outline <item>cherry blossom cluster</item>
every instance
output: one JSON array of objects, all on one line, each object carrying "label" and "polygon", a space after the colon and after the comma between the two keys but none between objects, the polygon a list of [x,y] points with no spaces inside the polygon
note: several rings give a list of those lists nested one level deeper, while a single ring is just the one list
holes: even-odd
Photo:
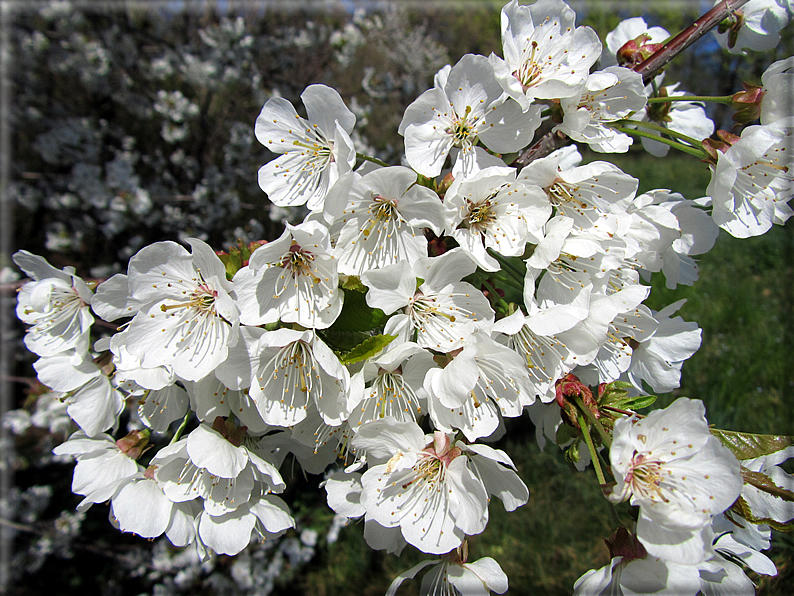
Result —
[{"label": "cherry blossom cluster", "polygon": [[[169,240],[146,246],[130,259],[128,270],[96,285],[22,250],[13,259],[32,280],[19,293],[18,317],[30,326],[25,343],[40,359],[34,364],[40,380],[59,395],[79,430],[54,451],[77,458],[72,491],[84,497],[80,510],[109,500],[112,524],[149,539],[164,534],[177,546],[195,545],[202,555],[239,553],[253,538],[270,539],[294,527],[279,469],[289,455],[309,474],[322,474],[329,507],[342,517],[362,518],[369,546],[397,554],[407,545],[442,558],[425,562],[396,578],[391,591],[426,567],[425,592],[505,593],[508,578],[489,557],[469,564],[466,538],[485,531],[494,495],[509,512],[527,503],[529,494],[508,454],[487,444],[505,434],[505,420],[529,412],[541,447],[552,439],[580,469],[591,463],[609,500],[638,506],[638,518],[613,536],[611,564],[577,581],[576,593],[753,593],[738,560],[760,573],[775,574],[774,565],[758,551],[769,546],[769,524],[782,529],[794,519],[792,500],[778,493],[793,480],[776,466],[789,456],[789,443],[756,441],[748,452],[735,446],[743,442],[709,429],[701,402],[683,399],[643,417],[634,413],[680,384],[681,366],[700,346],[701,329],[675,315],[682,301],[656,312],[645,306],[651,274],[662,272],[670,289],[697,280],[696,256],[712,248],[720,227],[739,238],[761,234],[790,217],[793,114],[780,89],[791,87],[792,58],[770,65],[759,87],[748,87],[732,100],[761,123],[745,127],[739,136],[715,130],[701,103],[657,78],[647,85],[633,67],[662,48],[667,32],[630,18],[601,42],[562,0],[540,0],[528,6],[513,0],[502,9],[503,57],[469,55],[437,72],[433,86],[407,107],[398,129],[405,141],[405,164],[391,166],[355,151],[355,116],[335,89],[311,84],[301,96],[305,117],[285,98],[269,98],[256,121],[255,137],[277,157],[260,168],[258,182],[275,206],[308,208],[304,222],[287,226],[278,239],[217,253],[199,238],[187,239],[190,250]],[[705,157],[713,173],[707,196],[693,201],[664,188],[638,194],[639,181],[605,160],[586,163],[573,144],[531,160],[514,159],[545,130],[603,153],[626,152],[635,138],[660,158],[672,147]],[[116,441],[127,403],[142,426]],[[117,330],[111,336],[89,337],[97,317]],[[614,482],[607,482],[600,461],[606,448]]]}]

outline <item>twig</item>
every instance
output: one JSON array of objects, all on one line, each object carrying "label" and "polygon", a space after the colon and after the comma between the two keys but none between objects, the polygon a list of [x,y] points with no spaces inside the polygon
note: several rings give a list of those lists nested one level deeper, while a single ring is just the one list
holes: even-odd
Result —
[{"label": "twig", "polygon": [[692,24],[668,42],[655,53],[633,69],[643,76],[645,85],[667,64],[677,55],[692,45],[729,16],[736,10],[748,2],[750,0],[723,0],[703,15]]}]

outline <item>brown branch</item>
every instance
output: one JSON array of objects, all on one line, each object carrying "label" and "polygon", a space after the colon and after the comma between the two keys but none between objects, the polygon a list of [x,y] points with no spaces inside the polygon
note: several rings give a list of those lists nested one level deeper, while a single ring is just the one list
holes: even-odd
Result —
[{"label": "brown branch", "polygon": [[[750,0],[724,0],[712,8],[647,59],[634,67],[635,71],[643,75],[645,85],[667,64],[676,56],[701,38],[736,10]],[[561,133],[549,132],[523,152],[519,156],[511,165],[517,167],[523,167],[535,160],[546,156],[569,143],[570,139]]]},{"label": "brown branch", "polygon": [[712,8],[643,62],[637,65],[634,70],[643,76],[643,83],[648,84],[657,73],[677,55],[692,45],[729,16],[737,9],[745,4],[750,0],[724,0]]}]

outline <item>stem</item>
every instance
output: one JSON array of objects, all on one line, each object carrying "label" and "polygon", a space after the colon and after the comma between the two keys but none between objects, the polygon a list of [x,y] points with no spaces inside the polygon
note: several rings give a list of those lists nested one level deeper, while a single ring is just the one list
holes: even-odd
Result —
[{"label": "stem", "polygon": [[736,10],[748,2],[750,0],[723,0],[703,15],[690,26],[677,35],[647,59],[633,69],[643,76],[643,81],[646,85],[657,73],[677,55],[697,41]]},{"label": "stem", "polygon": [[631,128],[616,126],[612,126],[617,130],[631,136],[651,139],[670,146],[676,149],[702,159],[709,157],[702,151],[700,151],[682,143],[641,131]]},{"label": "stem", "polygon": [[182,433],[187,425],[187,423],[192,412],[188,410],[183,419],[183,420],[172,438],[169,442],[169,446],[170,445],[176,442],[180,439]]},{"label": "stem", "polygon": [[651,97],[647,99],[647,103],[662,103],[682,101],[697,102],[712,102],[721,103],[729,105],[732,103],[732,96],[697,96],[685,95],[683,96]]},{"label": "stem", "polygon": [[509,306],[504,300],[498,293],[495,287],[490,283],[488,279],[483,279],[482,283],[486,286],[490,293],[495,299],[495,303],[499,305],[503,309],[505,314],[509,313]]},{"label": "stem", "polygon": [[667,136],[684,141],[695,148],[700,148],[702,141],[652,122],[645,121],[623,120],[622,123],[626,124],[630,124],[641,128],[645,128],[659,132]]},{"label": "stem", "polygon": [[583,433],[584,438],[591,456],[591,460],[593,464],[596,475],[600,485],[605,485],[606,481],[600,463],[598,453],[594,446],[588,425],[582,413],[577,414],[578,421]]},{"label": "stem", "polygon": [[587,418],[590,423],[594,426],[600,437],[603,443],[607,448],[611,447],[612,439],[601,424],[600,422],[584,404],[581,397],[575,394],[573,397],[576,404],[581,411]]},{"label": "stem", "polygon": [[383,167],[389,167],[389,164],[377,158],[365,155],[357,152],[356,157],[360,159],[374,163]]}]

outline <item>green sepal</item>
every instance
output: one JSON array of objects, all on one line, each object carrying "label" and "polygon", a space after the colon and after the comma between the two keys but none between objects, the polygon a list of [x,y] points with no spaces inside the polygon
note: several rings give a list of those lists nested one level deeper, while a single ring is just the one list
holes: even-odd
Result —
[{"label": "green sepal", "polygon": [[564,455],[566,460],[573,464],[579,463],[580,457],[580,449],[581,441],[576,440],[565,450]]},{"label": "green sepal", "polygon": [[719,439],[726,447],[730,449],[739,460],[747,460],[772,454],[780,451],[794,444],[794,437],[789,436],[767,435],[738,432],[711,428],[711,433]]},{"label": "green sepal", "polygon": [[563,446],[575,439],[579,438],[580,434],[580,430],[570,425],[562,423],[557,429],[555,437],[555,441],[559,446]]},{"label": "green sepal", "polygon": [[355,332],[369,332],[383,326],[387,318],[381,309],[375,308],[371,308],[366,302],[366,294],[356,290],[345,291],[343,308],[338,317],[328,331]]},{"label": "green sepal", "polygon": [[421,174],[417,174],[416,185],[423,186],[432,190],[435,192],[437,191],[437,187],[436,182],[434,177],[427,177]]},{"label": "green sepal", "polygon": [[773,529],[784,532],[791,532],[794,528],[794,519],[787,522],[782,522],[769,518],[760,518],[753,515],[749,505],[743,497],[739,497],[732,506],[729,511],[735,513],[747,521],[754,524],[764,524],[768,525]]},{"label": "green sepal", "polygon": [[362,293],[366,293],[368,289],[361,281],[359,276],[351,275],[339,275],[339,286],[343,289],[349,291],[354,291]]},{"label": "green sepal", "polygon": [[374,356],[380,352],[392,341],[398,337],[397,335],[377,335],[368,338],[340,358],[343,365],[349,365],[355,363],[364,361]]}]

